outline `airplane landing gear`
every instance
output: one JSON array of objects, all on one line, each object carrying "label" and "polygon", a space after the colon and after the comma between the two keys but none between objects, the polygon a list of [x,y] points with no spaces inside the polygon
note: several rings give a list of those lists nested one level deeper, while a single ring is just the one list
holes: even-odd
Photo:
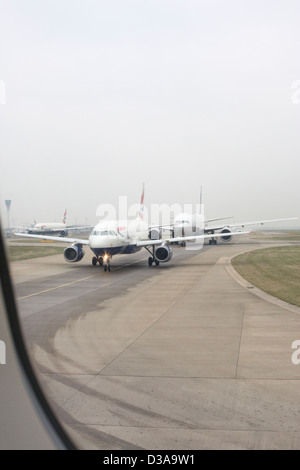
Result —
[{"label": "airplane landing gear", "polygon": [[104,267],[104,270],[105,272],[108,271],[110,272],[111,270],[111,266],[110,262],[111,258],[110,257],[106,255],[103,259],[102,257],[102,263]]},{"label": "airplane landing gear", "polygon": [[153,265],[151,264],[155,263],[156,266],[159,266],[160,262],[159,264],[159,261],[154,259],[154,257],[149,257],[148,260],[148,265],[151,266]]},{"label": "airplane landing gear", "polygon": [[150,256],[151,255],[148,259],[148,265],[151,266],[154,262],[156,266],[159,266],[160,262],[157,260],[156,260],[154,255],[155,251],[155,246],[153,246],[152,249],[152,251],[147,247],[144,248],[149,252]]},{"label": "airplane landing gear", "polygon": [[215,231],[213,230],[209,233],[211,234],[211,238],[209,240],[209,245],[217,245],[217,240],[218,239],[214,238]]},{"label": "airplane landing gear", "polygon": [[96,257],[95,255],[92,259],[92,262],[93,266],[97,266],[96,265],[98,262],[101,267],[103,264],[103,257],[99,256],[101,257]]}]

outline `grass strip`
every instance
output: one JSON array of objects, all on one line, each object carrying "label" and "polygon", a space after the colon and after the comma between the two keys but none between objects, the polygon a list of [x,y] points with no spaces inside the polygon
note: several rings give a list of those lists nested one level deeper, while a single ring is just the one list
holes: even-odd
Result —
[{"label": "grass strip", "polygon": [[264,291],[276,297],[289,303],[300,307],[300,246],[288,246],[286,247],[278,247],[255,250],[235,257],[232,261],[232,265],[241,276],[254,285]]}]

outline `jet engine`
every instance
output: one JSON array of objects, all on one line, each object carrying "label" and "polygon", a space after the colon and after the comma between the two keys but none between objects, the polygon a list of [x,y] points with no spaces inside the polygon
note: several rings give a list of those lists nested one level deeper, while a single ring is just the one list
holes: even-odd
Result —
[{"label": "jet engine", "polygon": [[64,237],[68,235],[68,231],[66,230],[61,230],[59,234],[59,236]]},{"label": "jet engine", "polygon": [[160,229],[158,228],[151,228],[149,231],[148,238],[152,240],[157,240],[161,239],[162,233]]},{"label": "jet engine", "polygon": [[64,257],[66,261],[71,262],[76,262],[80,261],[83,257],[84,255],[84,251],[81,246],[76,245],[72,245],[64,249]]},{"label": "jet engine", "polygon": [[156,260],[163,263],[163,262],[167,262],[170,261],[173,255],[173,252],[171,248],[167,245],[164,245],[157,247],[154,252],[154,254],[155,260]]},{"label": "jet engine", "polygon": [[221,240],[225,242],[227,242],[231,240],[232,239],[232,235],[225,235],[232,232],[231,231],[229,228],[225,228],[223,229],[222,229],[220,233],[225,234],[219,238],[221,239]]}]

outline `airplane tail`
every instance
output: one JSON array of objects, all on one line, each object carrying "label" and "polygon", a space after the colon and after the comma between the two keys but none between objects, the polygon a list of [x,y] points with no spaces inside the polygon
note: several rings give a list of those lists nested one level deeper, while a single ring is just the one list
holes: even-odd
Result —
[{"label": "airplane tail", "polygon": [[202,184],[200,187],[200,216],[202,212]]},{"label": "airplane tail", "polygon": [[66,220],[67,210],[67,208],[64,213],[63,222],[65,224],[66,224]]},{"label": "airplane tail", "polygon": [[143,213],[144,209],[144,183],[143,183],[141,199],[140,204],[139,217],[142,221],[144,217]]}]

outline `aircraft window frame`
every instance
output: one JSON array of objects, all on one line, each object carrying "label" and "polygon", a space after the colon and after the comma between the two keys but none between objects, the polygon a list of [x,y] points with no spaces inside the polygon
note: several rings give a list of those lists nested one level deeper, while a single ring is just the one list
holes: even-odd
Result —
[{"label": "aircraft window frame", "polygon": [[65,446],[67,450],[79,450],[77,448],[60,423],[57,416],[52,409],[41,387],[29,357],[23,336],[15,295],[9,269],[9,263],[6,250],[1,222],[0,220],[0,279],[3,299],[7,320],[13,341],[13,346],[16,352],[17,357],[34,395],[49,422],[53,429],[53,431]]}]

